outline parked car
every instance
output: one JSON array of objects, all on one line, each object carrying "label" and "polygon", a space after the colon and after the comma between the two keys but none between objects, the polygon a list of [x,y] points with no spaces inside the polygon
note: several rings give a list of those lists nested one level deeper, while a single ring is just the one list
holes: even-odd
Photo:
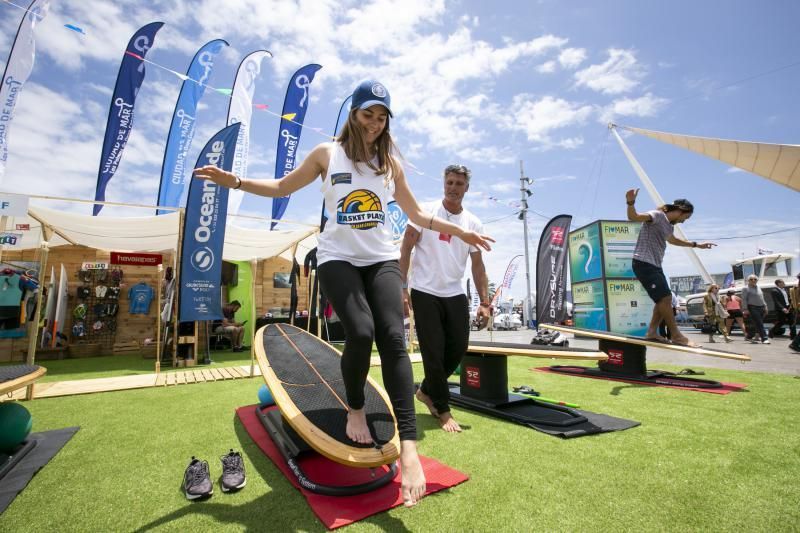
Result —
[{"label": "parked car", "polygon": [[522,327],[522,321],[519,315],[515,313],[501,313],[494,316],[493,329],[498,330],[516,330]]}]

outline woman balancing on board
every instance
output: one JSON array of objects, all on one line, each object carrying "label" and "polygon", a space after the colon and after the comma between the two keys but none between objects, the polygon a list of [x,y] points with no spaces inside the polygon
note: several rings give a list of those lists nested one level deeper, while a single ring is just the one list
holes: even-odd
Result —
[{"label": "woman balancing on board", "polygon": [[334,215],[318,238],[318,274],[322,288],[343,324],[346,336],[341,365],[349,409],[346,433],[354,442],[365,444],[372,442],[364,408],[364,390],[374,338],[380,353],[383,381],[396,416],[401,444],[402,496],[406,506],[414,505],[425,493],[425,478],[416,448],[416,426],[412,369],[405,347],[401,276],[399,266],[399,249],[392,242],[392,234],[388,219],[387,206],[392,196],[414,224],[458,237],[468,243],[489,250],[492,238],[460,228],[421,210],[406,181],[389,128],[391,113],[389,93],[383,85],[374,81],[364,81],[354,90],[349,117],[337,140],[316,146],[298,168],[279,180],[244,180],[213,165],[194,170],[196,178],[211,180],[220,185],[268,197],[285,197],[321,177],[326,210]]},{"label": "woman balancing on board", "polygon": [[[627,214],[628,220],[643,223],[634,251],[632,263],[633,272],[655,304],[651,321],[645,335],[646,339],[692,347],[701,346],[693,343],[678,329],[672,309],[672,301],[671,290],[661,266],[663,260],[667,242],[676,246],[708,249],[716,245],[712,243],[699,243],[692,241],[685,241],[674,236],[674,225],[688,220],[693,215],[694,207],[688,200],[679,199],[658,209],[639,214],[634,206],[639,189],[631,189],[626,192]],[[658,335],[657,329],[661,321],[665,321],[670,332],[673,332],[670,341]]]}]

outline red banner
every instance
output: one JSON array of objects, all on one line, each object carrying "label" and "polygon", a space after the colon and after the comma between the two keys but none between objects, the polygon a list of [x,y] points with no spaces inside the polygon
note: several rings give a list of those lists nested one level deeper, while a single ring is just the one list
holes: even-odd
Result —
[{"label": "red banner", "polygon": [[154,266],[162,264],[163,259],[161,254],[115,252],[111,252],[110,264],[125,265]]}]

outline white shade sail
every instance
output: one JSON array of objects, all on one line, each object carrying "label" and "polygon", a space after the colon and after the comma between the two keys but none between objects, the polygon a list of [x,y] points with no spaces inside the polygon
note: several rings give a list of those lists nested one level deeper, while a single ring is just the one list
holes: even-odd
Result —
[{"label": "white shade sail", "polygon": [[[158,216],[134,217],[97,217],[36,206],[29,206],[27,217],[8,217],[6,231],[22,236],[15,245],[5,245],[4,250],[19,250],[39,248],[43,239],[42,225],[50,227],[54,232],[48,242],[50,247],[72,244],[108,251],[131,252],[161,252],[177,249],[180,219],[178,212]],[[290,260],[294,244],[298,244],[297,256],[301,258],[316,245],[316,228],[304,226],[290,231],[275,231],[240,228],[229,223],[226,229],[223,258],[230,261],[242,261],[269,258],[278,255]],[[18,225],[27,225],[27,230],[16,230]]]},{"label": "white shade sail", "polygon": [[698,153],[760,176],[796,191],[800,191],[800,145],[775,144],[730,140],[683,135],[618,125],[617,127]]}]

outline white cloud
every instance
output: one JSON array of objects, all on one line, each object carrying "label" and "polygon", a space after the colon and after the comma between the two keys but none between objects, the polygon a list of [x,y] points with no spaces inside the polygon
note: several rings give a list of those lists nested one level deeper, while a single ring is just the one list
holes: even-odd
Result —
[{"label": "white cloud", "polygon": [[584,86],[604,94],[613,95],[627,92],[639,85],[639,80],[644,76],[644,70],[638,63],[633,51],[613,48],[608,50],[609,57],[604,63],[590,66],[575,73],[576,86]]},{"label": "white cloud", "polygon": [[557,63],[556,61],[551,60],[537,66],[536,68],[537,72],[544,73],[551,73],[555,72]]},{"label": "white cloud", "polygon": [[551,133],[559,129],[584,124],[594,110],[591,106],[571,102],[551,96],[545,96],[537,100],[527,94],[521,94],[514,97],[511,107],[516,110],[514,114],[503,117],[502,122],[507,129],[524,132],[529,141],[539,144],[544,149],[557,146],[569,149],[578,146],[584,141],[579,137],[558,140],[552,138]]},{"label": "white cloud", "polygon": [[618,117],[652,117],[657,115],[667,104],[669,100],[652,95],[652,93],[648,93],[638,98],[624,98],[616,100],[603,108],[600,114],[600,121],[604,123],[610,122],[614,120]]},{"label": "white cloud", "polygon": [[534,179],[534,185],[542,182],[557,182],[572,181],[577,179],[575,175],[560,174],[558,175],[548,176],[542,177],[538,177]]},{"label": "white cloud", "polygon": [[511,182],[499,182],[491,185],[490,188],[493,191],[501,193],[509,192],[516,189],[519,189],[519,184]]},{"label": "white cloud", "polygon": [[746,171],[742,169],[737,167],[729,167],[726,171],[726,173],[743,173]]},{"label": "white cloud", "polygon": [[583,48],[567,48],[562,50],[558,57],[558,61],[563,68],[568,69],[573,69],[579,66],[587,57],[587,51]]}]

